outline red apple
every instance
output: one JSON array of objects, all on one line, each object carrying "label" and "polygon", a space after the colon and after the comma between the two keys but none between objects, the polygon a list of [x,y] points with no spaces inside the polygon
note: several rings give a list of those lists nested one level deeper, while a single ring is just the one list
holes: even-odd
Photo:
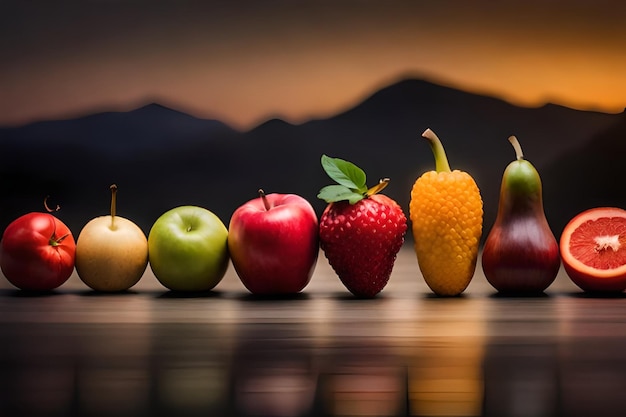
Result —
[{"label": "red apple", "polygon": [[229,226],[228,245],[233,266],[245,287],[253,294],[295,294],[304,289],[310,280],[316,265],[319,249],[317,216],[310,203],[304,198],[294,194],[264,194],[263,190],[259,190],[260,197],[243,204],[232,215]]}]

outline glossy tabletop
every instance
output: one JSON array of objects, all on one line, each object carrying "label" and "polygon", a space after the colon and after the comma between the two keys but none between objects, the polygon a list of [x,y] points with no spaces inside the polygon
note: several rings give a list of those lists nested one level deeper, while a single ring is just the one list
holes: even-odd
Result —
[{"label": "glossy tabletop", "polygon": [[102,295],[89,290],[74,273],[68,282],[52,293],[31,295],[15,289],[3,278],[0,290],[0,416],[434,416],[626,416],[626,300],[622,295],[609,297],[588,296],[576,287],[562,271],[544,295],[529,297],[502,297],[487,283],[479,264],[473,281],[462,296],[450,298],[434,297],[422,279],[413,253],[408,245],[400,253],[389,284],[375,299],[355,299],[340,282],[321,253],[313,279],[301,295],[285,298],[261,298],[250,295],[230,267],[223,281],[211,292],[196,294],[174,294],[163,288],[148,269],[140,282],[127,293]]}]

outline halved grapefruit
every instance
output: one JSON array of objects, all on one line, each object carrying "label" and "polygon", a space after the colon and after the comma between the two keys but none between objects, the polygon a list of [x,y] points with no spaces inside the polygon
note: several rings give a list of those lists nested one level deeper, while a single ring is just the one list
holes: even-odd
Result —
[{"label": "halved grapefruit", "polygon": [[565,226],[560,239],[560,250],[563,264],[566,271],[571,280],[584,291],[593,292],[617,292],[626,290],[626,210],[613,207],[600,207],[587,210],[577,215]]}]

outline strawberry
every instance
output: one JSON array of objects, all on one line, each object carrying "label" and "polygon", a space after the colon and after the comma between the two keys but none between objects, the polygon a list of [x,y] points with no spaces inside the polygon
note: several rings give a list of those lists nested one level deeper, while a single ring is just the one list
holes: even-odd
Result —
[{"label": "strawberry", "polygon": [[389,179],[383,179],[375,186],[368,189],[366,185],[366,175],[359,167],[347,161],[323,155],[321,161],[325,172],[339,184],[324,187],[318,194],[319,198],[329,203],[322,215],[320,222],[320,245],[329,263],[347,289],[357,297],[373,297],[385,287],[390,277],[397,254],[403,244],[407,226],[406,217],[401,208],[393,199],[378,193],[387,186]]}]

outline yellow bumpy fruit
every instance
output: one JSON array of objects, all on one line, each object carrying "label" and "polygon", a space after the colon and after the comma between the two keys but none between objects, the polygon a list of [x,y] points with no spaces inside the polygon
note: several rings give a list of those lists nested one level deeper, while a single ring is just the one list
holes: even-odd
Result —
[{"label": "yellow bumpy fruit", "polygon": [[437,171],[428,171],[415,181],[412,189],[409,209],[415,250],[420,270],[427,284],[434,293],[441,296],[452,296],[461,294],[468,286],[475,272],[483,220],[483,204],[478,186],[468,173],[457,170],[451,171],[441,143],[435,134],[429,129],[422,135],[429,140],[435,157]]}]

